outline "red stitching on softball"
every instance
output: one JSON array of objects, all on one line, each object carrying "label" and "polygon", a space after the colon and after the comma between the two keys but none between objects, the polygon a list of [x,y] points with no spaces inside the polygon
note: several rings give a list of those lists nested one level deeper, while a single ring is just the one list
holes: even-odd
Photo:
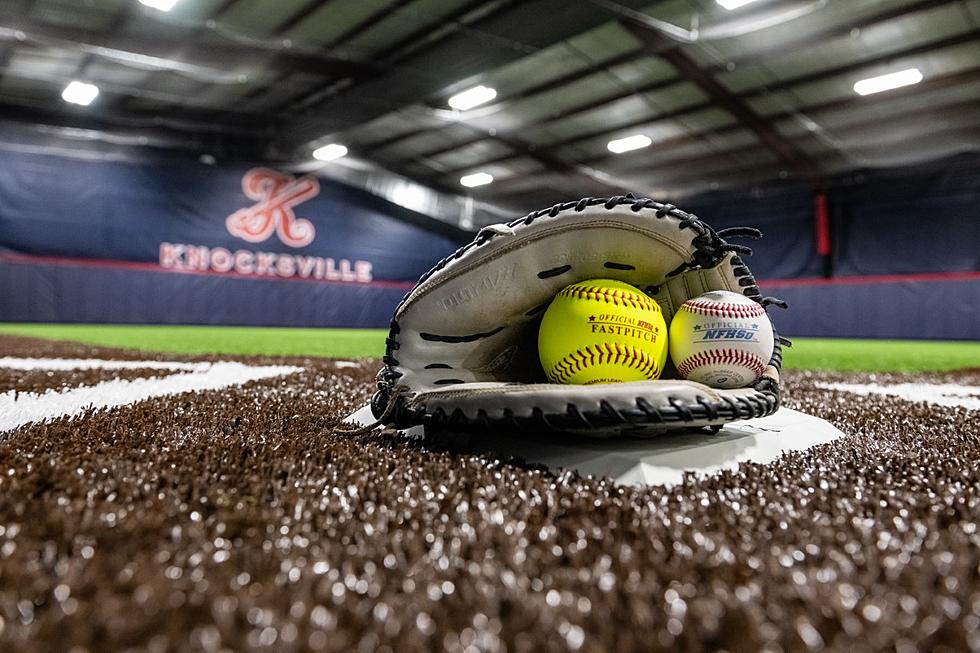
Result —
[{"label": "red stitching on softball", "polygon": [[565,297],[601,301],[618,305],[628,305],[635,308],[660,311],[659,305],[651,299],[638,293],[616,289],[610,289],[587,286],[572,285],[562,290],[558,295]]},{"label": "red stitching on softball", "polygon": [[763,374],[766,364],[759,356],[750,353],[732,349],[698,352],[685,359],[677,365],[677,371],[682,377],[686,377],[698,367],[707,364],[735,364],[747,367],[759,377]]},{"label": "red stitching on softball", "polygon": [[765,309],[757,303],[746,304],[721,303],[703,299],[694,299],[684,303],[681,308],[690,312],[710,316],[732,318],[752,318],[759,317],[765,314]]},{"label": "red stitching on softball", "polygon": [[630,345],[615,343],[597,343],[593,346],[588,346],[570,353],[555,363],[547,375],[555,382],[564,383],[576,373],[589,367],[610,362],[624,365],[629,368],[641,371],[647,378],[653,378],[659,368],[656,358],[645,351]]}]

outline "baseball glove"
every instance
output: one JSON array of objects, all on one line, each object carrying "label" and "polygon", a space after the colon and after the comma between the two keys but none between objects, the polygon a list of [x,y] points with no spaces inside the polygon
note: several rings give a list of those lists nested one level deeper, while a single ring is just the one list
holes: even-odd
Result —
[{"label": "baseball glove", "polygon": [[557,292],[571,283],[594,278],[616,278],[640,288],[659,303],[668,322],[682,302],[711,290],[737,291],[764,306],[785,305],[778,299],[763,297],[742,257],[752,252],[745,246],[727,243],[726,236],[761,237],[755,228],[735,228],[716,231],[696,217],[668,204],[628,196],[583,199],[531,213],[510,223],[487,226],[473,240],[429,270],[399,304],[392,320],[372,411],[381,424],[400,429],[422,425],[429,431],[467,432],[494,429],[570,432],[594,436],[659,434],[674,429],[710,427],[716,430],[729,421],[767,416],[777,410],[780,399],[781,344],[789,344],[774,334],[776,348],[762,378],[752,387],[729,390],[715,389],[690,381],[671,379],[597,385],[562,385],[547,383],[538,358],[536,339],[541,316]]}]

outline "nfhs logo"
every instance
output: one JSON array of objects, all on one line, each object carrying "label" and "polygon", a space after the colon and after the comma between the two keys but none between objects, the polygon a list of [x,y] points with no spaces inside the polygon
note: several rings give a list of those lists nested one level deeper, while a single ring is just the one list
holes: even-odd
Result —
[{"label": "nfhs logo", "polygon": [[311,199],[319,193],[319,182],[313,177],[296,178],[265,168],[256,168],[247,172],[242,180],[242,188],[245,195],[256,202],[254,206],[238,210],[226,219],[227,230],[234,236],[254,243],[266,241],[275,231],[283,243],[290,247],[299,248],[310,244],[315,236],[315,227],[310,221],[296,216],[292,208]]},{"label": "nfhs logo", "polygon": [[753,342],[758,342],[757,337],[759,328],[759,324],[752,324],[751,327],[744,327],[740,328],[720,323],[719,324],[699,325],[695,325],[693,329],[696,334],[700,334],[699,341],[718,340],[741,340]]}]

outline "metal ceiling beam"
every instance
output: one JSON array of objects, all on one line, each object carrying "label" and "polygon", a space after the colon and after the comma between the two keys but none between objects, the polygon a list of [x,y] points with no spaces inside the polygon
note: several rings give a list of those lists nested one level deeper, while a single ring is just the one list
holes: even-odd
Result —
[{"label": "metal ceiling beam", "polygon": [[[285,114],[310,113],[310,107],[368,80],[373,76],[348,76],[337,80],[331,84],[319,87],[313,90],[306,89],[274,105],[269,111],[274,114],[281,115]],[[370,29],[396,12],[412,4],[416,0],[396,0],[393,4],[382,7],[321,47],[324,52],[337,48]],[[391,68],[395,68],[397,63],[393,57],[406,42],[413,42],[427,35],[431,36],[433,31],[427,26],[416,31],[393,46],[389,46],[385,51],[373,57],[374,61],[384,62]],[[273,87],[267,87],[254,90],[245,96],[248,99],[270,94],[277,90]],[[488,0],[479,0],[457,12],[463,17],[475,10],[470,7],[485,5]]]},{"label": "metal ceiling beam", "polygon": [[[891,60],[965,43],[980,38],[980,30],[974,30],[963,34],[906,50],[881,55],[842,67],[803,75],[761,88],[751,89],[737,94],[736,98],[742,101],[757,99],[778,90],[786,90],[800,84],[821,81],[843,74],[842,68],[851,71],[887,62]],[[716,107],[713,99],[688,105],[675,110],[641,118],[636,120],[611,126],[604,126],[593,131],[579,133],[574,136],[543,145],[539,145],[538,150],[550,152],[569,145],[600,137],[604,137],[664,120],[678,118]],[[473,138],[457,144],[450,148],[440,148],[437,154],[465,147],[485,139]],[[933,87],[928,79],[914,88],[925,90]],[[430,157],[433,153],[421,153],[419,157]],[[466,165],[467,169],[477,167],[482,164]],[[504,159],[496,158],[491,163],[499,163]],[[548,121],[542,121],[526,126],[535,126]],[[846,98],[857,101],[861,98]],[[766,120],[773,119],[767,115]]]},{"label": "metal ceiling beam", "polygon": [[[131,3],[122,6],[114,17],[103,31],[110,33],[117,33],[123,30],[130,17],[136,13],[136,5]],[[90,53],[84,56],[76,67],[74,78],[83,80],[87,77],[89,68],[97,58],[94,54]],[[124,103],[126,98],[120,98],[120,103]]]},{"label": "metal ceiling beam", "polygon": [[[193,44],[200,40],[209,30],[211,25],[234,7],[238,5],[242,0],[222,0],[206,17],[203,23],[190,31],[183,39],[183,43]],[[124,97],[119,100],[118,104],[120,108],[125,108],[133,98],[129,97]],[[174,57],[179,58],[185,55],[187,48],[173,54]],[[197,88],[204,89],[208,85],[204,83],[200,83]],[[143,8],[144,13],[155,10]],[[127,6],[131,8],[136,5],[131,4]],[[110,32],[115,32],[115,29],[111,29]],[[148,72],[147,77],[153,74]]]},{"label": "metal ceiling beam", "polygon": [[841,25],[834,25],[813,31],[785,41],[755,49],[743,56],[728,58],[724,64],[719,64],[706,68],[712,72],[720,72],[728,70],[730,66],[739,66],[758,63],[787,52],[808,48],[832,40],[850,35],[855,29],[862,30],[890,21],[942,7],[959,4],[960,0],[920,0],[914,2],[889,8],[877,13],[853,20]]},{"label": "metal ceiling beam", "polygon": [[[396,42],[387,46],[383,51],[373,56],[373,60],[384,63],[389,67],[394,68],[404,54],[404,50],[418,46],[438,30],[438,26],[427,24],[413,31]],[[496,13],[517,1],[515,0],[472,0],[439,20],[452,26],[446,36],[450,36],[462,27],[457,23],[486,6],[498,5],[492,11]],[[298,113],[307,110],[336,94],[334,87],[326,87],[288,99],[275,108],[275,112]],[[339,87],[345,91],[351,89],[350,85]],[[351,80],[356,84],[364,80],[355,78]]]},{"label": "metal ceiling beam", "polygon": [[[789,49],[800,49],[812,46],[829,39],[838,38],[848,35],[854,27],[864,29],[891,20],[935,8],[943,5],[954,4],[959,0],[919,0],[921,1],[880,12],[848,24],[834,26],[800,37],[789,42],[752,52],[744,56],[730,60],[738,66],[759,63],[774,55]],[[647,93],[656,92],[684,80],[679,76],[641,86],[633,91],[618,93],[578,105],[555,117],[550,117],[523,125],[527,127],[537,126],[556,120],[565,119],[627,98],[639,93]],[[481,139],[469,139],[455,145],[425,152],[418,156],[432,157],[473,144]],[[727,64],[721,64],[705,69],[715,73],[727,70]],[[606,133],[613,130],[602,130]],[[575,141],[570,140],[562,145]],[[622,128],[630,128],[629,124]],[[894,55],[885,55],[886,58]],[[698,110],[705,107],[699,106]]]},{"label": "metal ceiling beam", "polygon": [[513,134],[502,133],[498,131],[493,138],[504,144],[522,156],[534,160],[550,171],[577,179],[584,183],[586,187],[591,186],[607,191],[612,191],[618,194],[625,194],[636,190],[620,183],[615,179],[590,171],[582,166],[568,163],[550,154],[537,150],[534,145]]},{"label": "metal ceiling beam", "polygon": [[[376,76],[355,86],[309,110],[305,118],[288,125],[281,143],[284,148],[292,149],[328,135],[338,133],[398,108],[424,100],[445,88],[447,79],[465,79],[516,60],[533,50],[546,47],[604,23],[604,14],[587,3],[569,3],[565,0],[525,0],[514,5],[507,5],[507,10],[484,17],[474,24],[469,24],[467,33],[456,32],[445,40],[426,44],[424,49],[415,51],[409,59],[398,63],[403,67]],[[481,48],[474,47],[475,36],[470,32],[476,27],[488,38],[511,41],[516,47],[498,45]],[[650,0],[623,0],[629,4],[639,6]],[[542,16],[548,16],[550,20],[542,21]]]},{"label": "metal ceiling beam", "polygon": [[221,156],[252,160],[258,160],[264,149],[265,141],[260,131],[221,130],[220,126],[176,120],[161,121],[150,125],[134,120],[129,113],[114,112],[102,110],[97,114],[67,114],[55,108],[36,106],[30,108],[0,102],[0,120],[21,123],[34,126],[44,125],[102,132],[114,139],[130,139],[134,144],[199,153],[205,152]]},{"label": "metal ceiling beam", "polygon": [[[629,164],[630,174],[636,173],[651,174],[659,171],[680,170],[696,167],[701,164],[714,162],[724,157],[750,153],[759,149],[757,144],[745,145],[725,150],[718,150],[693,156],[665,159],[661,156],[674,147],[691,144],[699,140],[698,136],[721,135],[741,129],[741,125],[726,125],[698,135],[687,134],[663,141],[659,141],[656,145],[661,155],[656,162],[644,164]],[[942,104],[929,106],[903,113],[902,119],[922,119],[938,114],[949,115],[949,112],[980,113],[980,99],[973,98]],[[858,133],[881,124],[881,119],[875,117],[857,121],[840,127],[829,129],[835,136]],[[847,102],[825,103],[822,108],[816,105],[804,112],[811,116],[832,108],[838,110],[863,100],[865,104],[871,98],[859,98],[855,101],[848,98]],[[505,188],[509,182],[517,180],[517,177],[508,177],[493,183],[496,188]],[[894,96],[886,97],[878,96],[874,101],[880,104],[894,104]],[[978,126],[961,125],[948,131],[980,129]],[[792,117],[792,113],[777,114],[780,120]],[[980,80],[980,68],[977,68],[974,77]],[[786,168],[774,167],[776,173]],[[848,152],[842,152],[840,156],[846,157]],[[777,116],[771,116],[774,123]]]},{"label": "metal ceiling beam", "polygon": [[299,10],[291,16],[284,22],[275,28],[275,32],[278,36],[284,34],[304,21],[327,5],[335,0],[313,0],[304,7]]},{"label": "metal ceiling beam", "polygon": [[[845,109],[849,107],[859,108],[877,102],[883,104],[893,101],[894,95],[888,94],[874,98],[849,98],[803,107],[798,111],[787,111],[766,115],[766,119],[773,123],[780,122],[801,115],[809,117],[816,116],[827,111]],[[695,133],[682,134],[675,137],[655,142],[655,146],[659,152],[696,143],[709,136],[722,136],[736,132],[743,128],[739,123],[720,126]],[[974,107],[980,110],[980,100],[967,100],[946,105],[938,105],[905,113],[902,117],[915,116],[928,116],[938,110],[945,110]],[[610,160],[617,155],[600,155],[577,162],[586,165],[595,165]],[[880,117],[869,120],[866,126],[873,126],[880,123]],[[975,77],[980,78],[980,68]],[[843,129],[852,129],[850,124]],[[644,170],[644,165],[635,169]],[[910,95],[906,90],[904,97]]]},{"label": "metal ceiling beam", "polygon": [[[514,133],[495,131],[492,138],[507,147],[512,151],[503,159],[511,159],[517,156],[526,157],[539,163],[543,168],[559,174],[577,179],[585,189],[592,188],[600,192],[623,194],[637,190],[626,187],[613,178],[583,165],[566,162],[545,152],[540,151],[533,145]],[[444,182],[438,178],[447,176],[445,172],[434,170],[435,176],[419,182],[430,186],[434,183],[440,184],[442,190],[452,188],[448,185],[456,180]],[[378,161],[380,165],[395,171],[405,170],[403,162],[386,162],[381,158],[374,156],[371,160]],[[462,189],[456,188],[447,192],[459,194]],[[416,161],[416,163],[426,165],[425,161]],[[484,133],[484,137],[491,138],[490,134]],[[479,129],[468,125],[464,125],[472,129]]]},{"label": "metal ceiling beam", "polygon": [[[594,62],[582,68],[544,82],[539,83],[512,93],[499,95],[492,103],[483,106],[483,109],[490,108],[509,102],[522,99],[557,89],[563,86],[574,83],[593,75],[604,72],[613,67],[646,58],[647,54],[641,51],[630,51],[602,62]],[[446,123],[434,126],[424,127],[406,132],[367,144],[373,148],[385,148],[423,133],[436,132],[446,126]],[[433,109],[437,108],[431,100],[428,104]]]},{"label": "metal ceiling beam", "polygon": [[[734,58],[725,63],[705,68],[714,73],[727,71],[729,64],[740,66],[757,63],[793,50],[809,47],[831,39],[847,36],[854,28],[865,29],[897,18],[955,3],[959,0],[921,0],[911,4],[892,8],[857,20],[849,24],[831,26],[773,46],[754,51],[742,57]],[[684,80],[680,76],[662,80],[641,86],[632,91],[612,95],[578,105],[570,113],[532,123],[525,126],[532,126],[592,110],[639,93],[654,93]],[[648,52],[631,53],[590,70],[568,75],[526,90],[519,94],[518,98],[524,98],[557,89],[566,84],[577,82],[590,75],[631,60],[649,56]],[[428,131],[438,131],[443,126],[419,129],[378,143],[373,143],[371,147],[385,147]],[[423,156],[432,157],[475,143],[476,139],[426,152]],[[515,98],[506,97],[495,100],[494,105],[498,105]]]},{"label": "metal ceiling beam", "polygon": [[[281,37],[315,13],[335,0],[316,0],[298,12],[274,30],[272,36]],[[251,100],[262,95],[281,92],[273,85],[271,86],[256,87],[244,95],[243,100]],[[346,36],[342,34],[340,38],[335,38],[329,46],[320,47],[319,50],[328,53],[333,46],[341,42]],[[390,8],[383,8],[369,17],[368,21],[380,13],[386,12]],[[403,5],[414,0],[401,0],[396,4]],[[283,71],[287,74],[306,71]],[[228,2],[236,2],[239,0],[228,0]]]},{"label": "metal ceiling beam", "polygon": [[[640,95],[659,91],[682,82],[675,76],[667,79],[655,81],[635,88],[625,92],[618,92],[610,96],[604,96],[575,106],[570,113],[561,113],[524,124],[521,128],[534,127],[597,109],[617,101]],[[484,139],[478,137],[461,142],[427,151],[417,156],[434,157],[471,145]]]},{"label": "metal ceiling beam", "polygon": [[[869,105],[893,103],[897,94],[907,97],[911,95],[921,94],[953,87],[958,85],[980,81],[980,67],[940,77],[930,78],[914,86],[866,97],[850,96],[803,106],[795,110],[783,111],[765,115],[766,120],[772,123],[780,122],[795,116],[814,116],[831,111],[839,111],[851,109],[858,110]],[[735,123],[695,133],[686,134],[654,143],[657,148],[669,148],[689,144],[708,136],[724,135],[742,129],[741,124]],[[591,165],[607,160],[617,155],[604,155],[583,159],[580,163]]]},{"label": "metal ceiling beam", "polygon": [[650,53],[665,60],[678,70],[684,78],[694,84],[711,99],[714,104],[734,116],[745,128],[754,133],[761,143],[798,175],[817,181],[821,173],[817,164],[804,152],[781,134],[768,121],[753,110],[736,95],[716,80],[714,76],[704,70],[692,59],[678,48],[676,42],[645,25],[623,18],[620,23],[642,42]]},{"label": "metal ceiling beam", "polygon": [[419,185],[450,196],[460,196],[463,189],[457,186],[444,183],[438,180],[424,178],[413,172],[404,165],[396,163],[390,164],[376,160],[367,152],[362,151],[355,148],[351,148],[348,153],[354,157],[368,161],[382,169],[411,181]]},{"label": "metal ceiling beam", "polygon": [[483,105],[484,108],[493,107],[508,102],[522,99],[557,89],[561,87],[577,82],[596,74],[606,72],[611,68],[643,59],[647,57],[646,53],[636,50],[632,50],[602,61],[591,61],[585,66],[560,76],[511,93],[500,95],[487,105]]},{"label": "metal ceiling beam", "polygon": [[[575,136],[551,143],[542,148],[552,150],[589,139],[608,135],[613,133],[638,127],[657,121],[682,117],[710,108],[714,105],[710,101],[689,105],[676,110],[655,116],[648,116],[634,121],[579,134]],[[783,90],[796,86],[798,80],[804,79],[808,82],[819,81],[836,76],[839,72],[835,69],[819,73],[819,78],[814,78],[814,74],[788,80],[780,84]],[[738,95],[742,99],[757,99],[770,93],[771,85],[761,89],[752,89]],[[882,55],[871,60],[866,60],[862,66],[873,65],[906,55],[901,51],[900,53]],[[929,88],[930,79],[926,79],[915,87],[924,89]],[[857,102],[861,98],[848,98]]]},{"label": "metal ceiling beam", "polygon": [[337,47],[355,38],[376,25],[382,20],[396,11],[411,4],[414,0],[395,0],[395,2],[381,7],[339,35],[323,46],[325,50]]},{"label": "metal ceiling beam", "polygon": [[[0,79],[2,79],[2,74],[14,53],[17,47],[16,42],[4,44],[5,46],[0,52]],[[32,12],[37,3],[37,0],[19,0],[14,11],[17,15],[27,16]]]},{"label": "metal ceiling beam", "polygon": [[[954,135],[980,140],[980,126],[944,128],[923,132],[910,139],[905,139],[883,146],[881,150],[889,152],[906,152],[929,147],[939,137]],[[728,179],[740,183],[744,183],[746,173],[745,169],[730,169],[706,174],[693,174],[679,175],[661,180],[664,185],[677,186],[708,179],[713,182],[718,182]],[[780,170],[779,166],[762,164],[758,166],[753,166],[752,172],[756,173],[755,178],[756,182],[770,181],[776,178]],[[816,159],[826,166],[836,157],[841,157],[836,153],[829,153]],[[867,168],[859,167],[858,170]]]},{"label": "metal ceiling beam", "polygon": [[820,71],[767,85],[749,97],[755,97],[784,90],[788,88],[825,80],[831,77],[843,75],[860,70],[867,67],[889,62],[896,59],[910,57],[980,40],[980,29],[974,29],[969,31],[893,53],[888,53],[869,59],[854,62],[836,68],[831,71]]},{"label": "metal ceiling beam", "polygon": [[[283,72],[303,71],[304,73],[330,77],[373,74],[378,70],[374,65],[320,54],[312,54],[227,43],[218,44],[198,41],[185,48],[186,56],[193,57],[192,64],[221,66],[226,69],[264,65]],[[162,37],[156,37],[143,34],[137,36],[80,29],[47,24],[28,23],[22,20],[3,20],[3,26],[23,32],[26,37],[24,43],[30,43],[35,38],[42,47],[53,41],[63,43],[69,46],[73,44],[127,51],[164,59],[172,59],[176,43],[180,43],[185,34]]]},{"label": "metal ceiling beam", "polygon": [[[87,111],[81,108],[68,108],[60,102],[54,103],[36,98],[18,97],[7,94],[0,101],[5,106],[23,111],[48,111],[63,115],[67,125],[74,119],[83,121],[97,115],[101,120],[119,127],[151,129],[169,125],[184,133],[217,133],[264,136],[271,135],[271,125],[263,119],[258,119],[244,114],[199,107],[185,109],[179,112],[136,111],[116,109],[101,103],[97,111]],[[104,90],[100,95],[114,97],[113,92]],[[118,99],[129,96],[115,94]]]},{"label": "metal ceiling beam", "polygon": [[[515,134],[496,131],[492,138],[508,147],[512,151],[502,159],[512,159],[516,157],[526,157],[539,163],[543,168],[562,175],[572,177],[580,181],[586,189],[593,188],[597,191],[622,194],[636,190],[628,188],[617,181],[585,166],[568,163],[547,153],[539,151],[530,143]],[[440,189],[450,189],[449,182],[443,182],[438,178],[447,176],[445,172],[434,170],[435,176],[418,182],[425,185],[440,184]],[[381,165],[395,171],[405,170],[403,162],[388,162],[376,156],[371,159],[377,161]],[[458,195],[462,189],[456,188],[448,191]],[[484,138],[491,138],[490,134],[484,134]],[[426,166],[424,161],[415,162]]]},{"label": "metal ceiling beam", "polygon": [[[308,18],[309,16],[334,0],[316,0],[314,3],[308,6],[288,20],[283,24],[276,28],[272,35],[276,37],[281,37],[289,30]],[[249,102],[260,96],[280,92],[276,84],[265,86],[257,86],[242,96],[242,102]]]},{"label": "metal ceiling beam", "polygon": [[[669,169],[681,169],[702,163],[717,157],[749,152],[758,148],[756,144],[718,151],[696,156],[674,159],[664,162],[649,163],[644,165],[631,166],[629,171],[640,173]],[[923,119],[950,111],[973,111],[980,112],[980,99],[972,99],[940,105],[927,107],[903,113],[902,120]],[[863,132],[871,128],[881,125],[881,118],[874,117],[837,127],[827,130],[836,137]],[[969,129],[969,126],[961,125],[958,129]],[[846,151],[841,155],[847,157]]]},{"label": "metal ceiling beam", "polygon": [[379,58],[393,66],[397,64],[399,60],[412,55],[416,51],[420,51],[461,31],[508,10],[511,5],[517,4],[521,0],[472,0],[449,13],[438,18],[434,25],[424,25],[392,44],[389,44]]},{"label": "metal ceiling beam", "polygon": [[[718,182],[722,188],[728,185],[725,180],[742,185],[775,181],[782,169],[781,165],[761,164],[753,166],[751,171],[736,167],[712,172],[678,175],[658,179],[658,186],[668,186],[685,191],[685,195],[702,190],[707,190],[708,182]],[[939,137],[954,135],[967,137],[980,141],[980,127],[962,127],[950,129],[941,129],[923,133],[913,138],[888,145],[884,149],[889,152],[904,152],[928,147]],[[493,185],[497,194],[496,201],[505,204],[509,202],[506,198],[528,193],[528,188],[515,188],[508,192],[508,187],[495,181]],[[835,158],[839,159],[840,155],[835,153],[815,158],[824,167],[828,169]],[[704,156],[702,160],[707,163],[717,161],[719,156],[725,153]],[[755,148],[751,147],[728,151],[732,154],[745,153]],[[843,172],[842,170],[829,174],[826,183],[831,184],[834,176]],[[678,167],[672,164],[664,169],[670,171]],[[667,197],[657,197],[664,201]],[[669,197],[676,197],[672,193]]]}]

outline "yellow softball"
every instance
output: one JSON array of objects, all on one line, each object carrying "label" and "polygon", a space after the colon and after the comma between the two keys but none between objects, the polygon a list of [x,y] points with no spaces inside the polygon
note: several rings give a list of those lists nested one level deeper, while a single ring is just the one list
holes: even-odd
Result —
[{"label": "yellow softball", "polygon": [[538,336],[539,357],[544,370],[550,380],[556,383],[588,385],[656,379],[662,373],[667,354],[667,327],[659,305],[639,289],[620,281],[605,279],[593,279],[569,285],[559,292],[544,314]]}]

